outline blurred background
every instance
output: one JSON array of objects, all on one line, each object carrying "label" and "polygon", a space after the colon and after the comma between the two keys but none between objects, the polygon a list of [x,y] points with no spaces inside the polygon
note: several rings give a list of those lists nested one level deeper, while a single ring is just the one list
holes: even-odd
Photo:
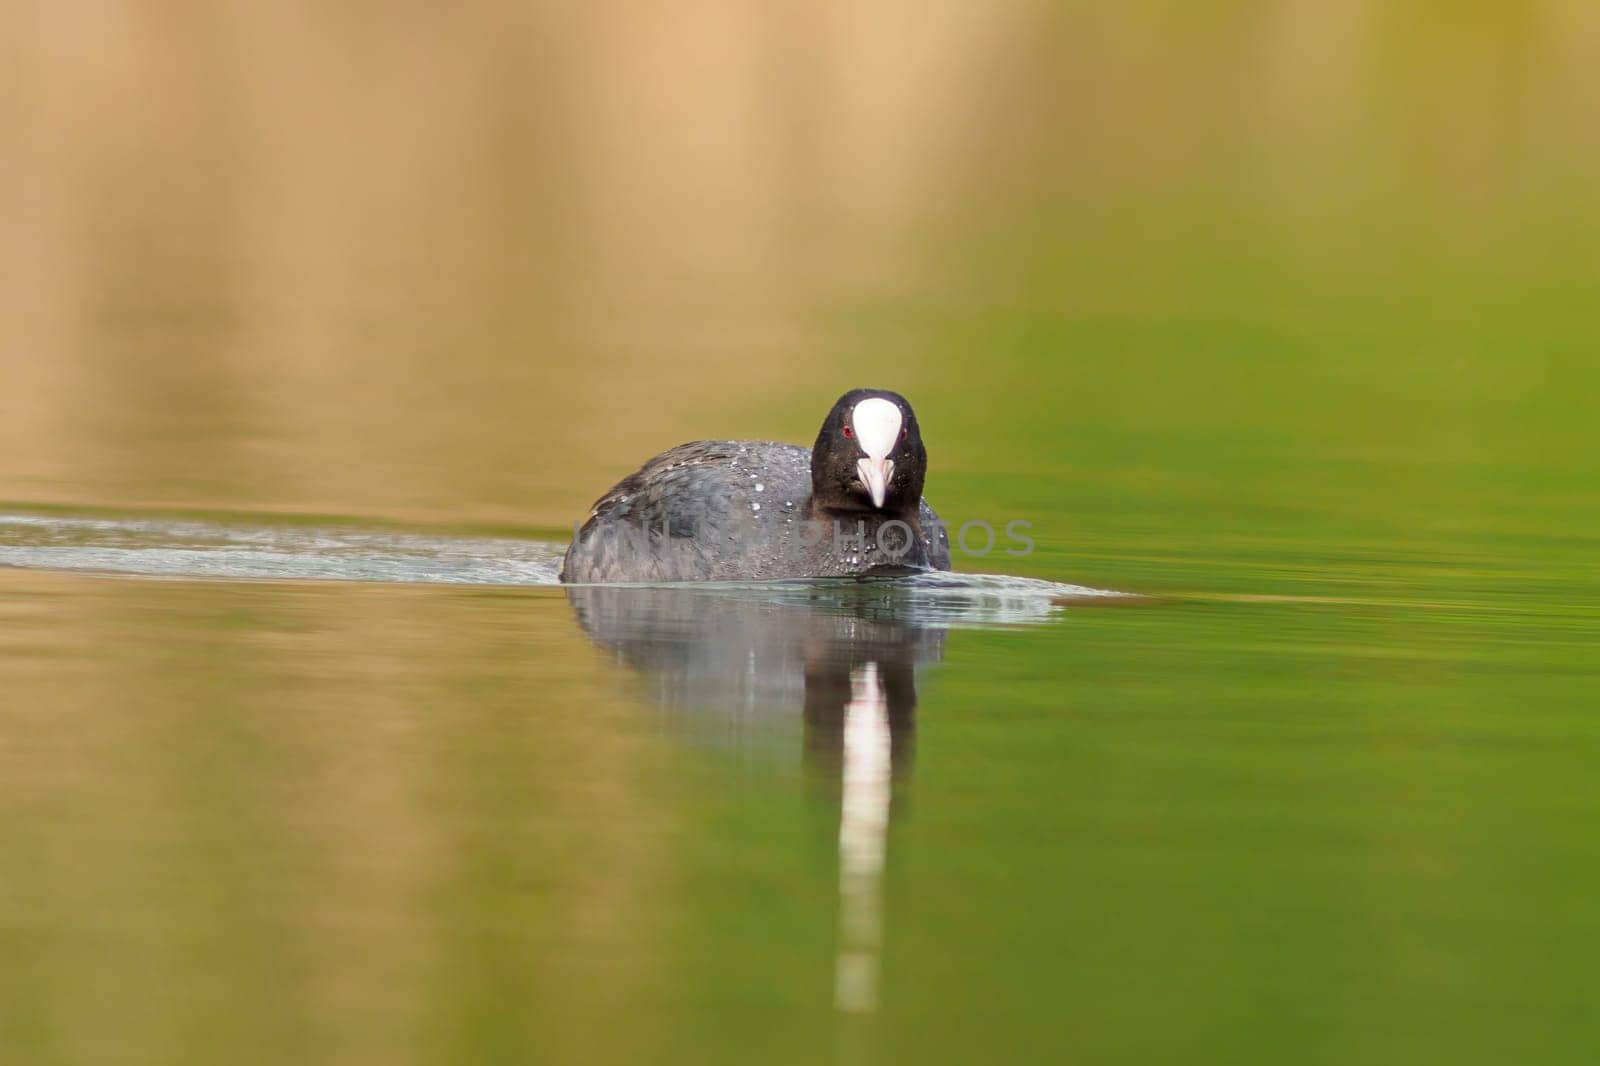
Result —
[{"label": "blurred background", "polygon": [[587,641],[560,597],[534,592],[109,581],[8,573],[0,610],[0,1036],[29,1061],[823,1061],[845,1046],[870,1059],[1212,1061],[1586,1061],[1595,1044],[1595,754],[1600,345],[1600,6],[1589,0],[1146,0],[932,4],[895,0],[558,4],[24,1],[0,9],[0,503],[15,511],[343,522],[561,539],[598,494],[652,453],[699,436],[809,440],[834,397],[859,384],[896,388],[916,403],[931,453],[928,498],[950,519],[1031,520],[1038,553],[958,565],[1174,596],[1181,605],[1082,614],[1038,634],[957,634],[922,715],[913,815],[891,838],[880,1028],[837,1033],[831,999],[836,815],[807,802],[794,751],[713,755],[662,732],[633,678]]},{"label": "blurred background", "polygon": [[920,5],[886,2],[571,6],[483,2],[436,10],[416,5],[25,4],[7,9],[0,179],[0,499],[40,504],[263,510],[559,531],[637,461],[683,439],[732,434],[807,441],[833,396],[858,383],[896,387],[919,404],[934,453],[930,498],[964,517],[1067,505],[1042,537],[1053,545],[1134,534],[1154,507],[1198,534],[1227,535],[1279,508],[1353,524],[1457,529],[1585,487],[1595,470],[1589,417],[1597,323],[1600,14],[1584,0]]}]

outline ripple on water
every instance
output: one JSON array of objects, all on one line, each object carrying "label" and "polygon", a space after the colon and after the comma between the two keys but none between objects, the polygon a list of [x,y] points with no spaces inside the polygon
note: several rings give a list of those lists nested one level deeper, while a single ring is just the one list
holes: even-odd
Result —
[{"label": "ripple on water", "polygon": [[[188,520],[101,518],[0,514],[0,566],[210,580],[329,580],[474,585],[549,586],[557,584],[564,544],[504,537],[445,536],[333,527],[278,527]],[[998,575],[939,572],[877,579],[688,584],[675,587],[708,596],[760,596],[777,602],[802,601],[815,608],[860,610],[864,603],[907,621],[936,626],[1005,625],[1043,621],[1059,610],[1062,602],[1122,597],[1121,593],[1035,579]]]},{"label": "ripple on water", "polygon": [[339,528],[274,527],[160,519],[102,519],[25,515],[0,515],[0,566],[183,578],[265,580],[333,580],[480,585],[556,585],[563,545],[499,537],[453,537]]}]

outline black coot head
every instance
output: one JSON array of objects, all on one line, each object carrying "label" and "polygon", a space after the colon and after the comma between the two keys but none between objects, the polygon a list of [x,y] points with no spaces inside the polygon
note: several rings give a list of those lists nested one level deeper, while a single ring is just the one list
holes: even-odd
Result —
[{"label": "black coot head", "polygon": [[927,457],[916,417],[909,403],[897,393],[876,389],[857,389],[846,393],[837,401],[823,423],[813,449],[812,472],[814,502],[824,508],[837,511],[879,511],[898,514],[915,514],[922,496]]}]

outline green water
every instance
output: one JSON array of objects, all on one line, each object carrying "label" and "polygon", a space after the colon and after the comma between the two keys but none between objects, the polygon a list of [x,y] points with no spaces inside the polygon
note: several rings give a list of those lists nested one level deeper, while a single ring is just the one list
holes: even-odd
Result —
[{"label": "green water", "polygon": [[[133,521],[137,576],[0,567],[0,1061],[31,1064],[640,1062],[1593,1063],[1600,1048],[1600,200],[1600,17],[1583,4],[1089,4],[749,15],[686,8],[677,19],[551,13],[478,0],[385,14],[266,5],[235,18],[196,7],[98,20],[2,15],[20,89],[0,103],[0,516]],[[604,489],[651,454],[696,436],[808,440],[836,395],[859,384],[897,388],[915,403],[930,453],[929,500],[951,521],[1032,522],[1033,554],[957,559],[957,567],[1145,594],[1139,602],[1006,606],[750,592],[705,600],[622,593],[597,605],[551,585],[420,584],[526,577]],[[205,570],[167,551],[215,541],[206,523],[422,538],[386,561],[285,533],[299,561]],[[82,546],[81,526],[0,527],[0,554]],[[876,703],[887,703],[886,734],[848,732]]]},{"label": "green water", "polygon": [[[1482,423],[1396,421],[1383,441],[1360,400],[1382,403],[1398,370],[1371,354],[1362,375],[1321,346],[1214,326],[1137,335],[1147,375],[1055,369],[1045,342],[1021,343],[1015,356],[1054,383],[998,418],[931,392],[923,417],[937,448],[930,493],[959,517],[1009,502],[1034,522],[1041,550],[1007,569],[1156,594],[1139,605],[1070,606],[1046,623],[949,632],[919,676],[914,758],[897,768],[881,885],[881,965],[875,1010],[838,1009],[840,785],[801,728],[801,697],[767,694],[741,714],[742,663],[709,664],[699,686],[668,707],[671,679],[591,641],[561,589],[135,580],[16,571],[3,575],[0,720],[1,1030],[27,1061],[1061,1061],[1242,1061],[1411,1062],[1583,1061],[1600,1040],[1595,1004],[1600,632],[1587,452],[1555,454],[1572,388],[1468,388],[1448,355],[1415,404],[1481,406]],[[1186,375],[1184,355],[1235,339],[1234,369],[1303,388],[1253,421],[1210,373]],[[1137,387],[1142,415],[1121,426],[1083,396]],[[1095,325],[1058,342],[1080,351],[1132,342]],[[1497,420],[1513,404],[1545,412],[1526,438]]]}]

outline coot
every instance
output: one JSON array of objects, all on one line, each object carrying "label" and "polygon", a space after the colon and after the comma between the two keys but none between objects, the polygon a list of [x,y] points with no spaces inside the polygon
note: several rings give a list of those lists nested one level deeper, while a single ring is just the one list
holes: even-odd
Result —
[{"label": "coot", "polygon": [[841,577],[950,568],[949,535],[922,495],[927,458],[915,413],[904,397],[887,390],[857,389],[842,395],[828,414],[810,451],[795,445],[753,441],[696,441],[659,454],[600,498],[565,554],[560,578],[568,583],[756,580],[813,577]]}]

